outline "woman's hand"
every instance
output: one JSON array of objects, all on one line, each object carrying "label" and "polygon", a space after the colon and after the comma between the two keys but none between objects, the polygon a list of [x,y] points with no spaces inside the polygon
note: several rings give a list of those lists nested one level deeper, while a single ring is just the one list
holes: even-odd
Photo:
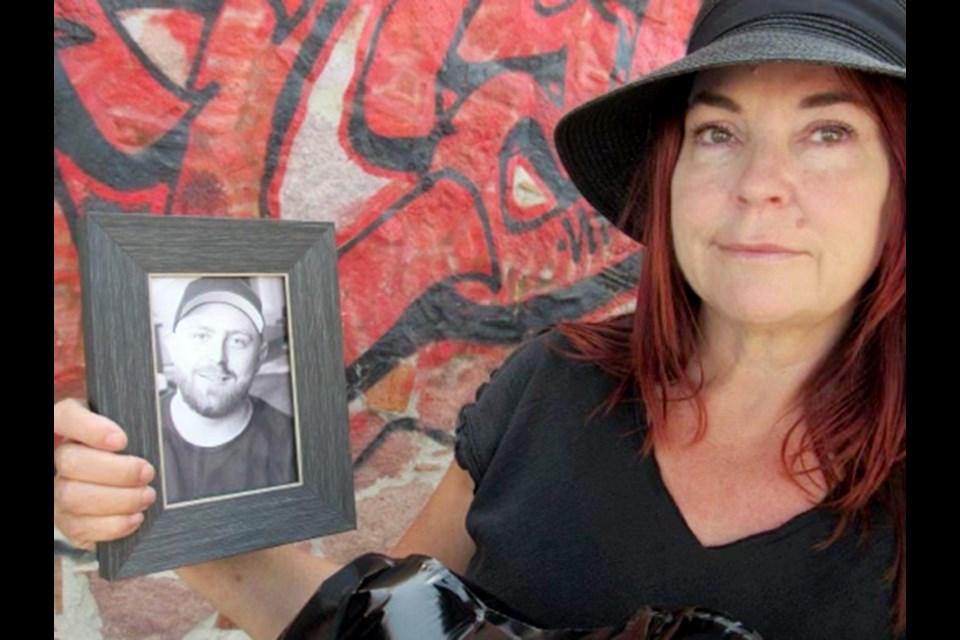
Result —
[{"label": "woman's hand", "polygon": [[[142,512],[154,502],[157,496],[149,484],[155,477],[155,469],[144,459],[119,453],[128,445],[125,433],[113,421],[93,413],[76,400],[66,400],[54,405],[54,431],[65,438],[55,449],[54,523],[74,545],[90,548],[96,542],[116,539],[134,532],[143,520]],[[177,569],[182,580],[255,638],[276,638],[321,583],[340,568],[337,564],[289,546],[258,551]],[[463,572],[475,549],[463,522],[472,497],[473,482],[468,473],[453,464],[434,494],[392,553],[397,556],[418,553],[435,556],[456,570]]]},{"label": "woman's hand", "polygon": [[155,469],[144,459],[119,453],[127,446],[127,437],[121,428],[111,420],[93,413],[76,400],[68,399],[54,405],[54,433],[63,436],[64,440],[54,448],[54,523],[73,545],[92,549],[95,542],[113,540],[130,534],[143,522],[143,512],[156,500],[156,491],[148,485],[155,478]]}]

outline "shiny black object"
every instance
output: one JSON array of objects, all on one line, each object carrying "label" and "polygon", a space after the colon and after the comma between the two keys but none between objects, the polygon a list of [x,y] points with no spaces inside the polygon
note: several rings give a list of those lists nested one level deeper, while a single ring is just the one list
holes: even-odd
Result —
[{"label": "shiny black object", "polygon": [[619,626],[594,629],[543,629],[525,621],[506,604],[455,574],[434,558],[415,555],[399,560],[376,554],[367,554],[356,559],[325,581],[281,636],[279,640],[445,640],[449,639],[512,640],[762,640],[760,635],[725,615],[702,608],[668,609],[644,606]]}]

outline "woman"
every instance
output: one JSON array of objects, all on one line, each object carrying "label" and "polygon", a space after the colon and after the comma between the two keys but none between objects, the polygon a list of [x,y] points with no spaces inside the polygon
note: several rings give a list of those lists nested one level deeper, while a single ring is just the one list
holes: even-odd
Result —
[{"label": "woman", "polygon": [[[460,416],[456,463],[391,555],[431,554],[545,627],[614,625],[642,604],[699,605],[725,610],[768,637],[887,638],[905,627],[905,99],[905,4],[891,0],[822,3],[812,14],[808,0],[721,0],[706,3],[697,19],[686,58],[640,81],[579,108],[557,126],[557,147],[568,172],[588,201],[646,245],[636,314],[598,326],[569,325],[517,352]],[[55,430],[73,440],[56,450],[55,523],[78,543],[115,538],[134,530],[152,499],[152,470],[144,461],[115,455],[125,441],[119,428],[71,401],[55,405]],[[182,578],[257,637],[274,637],[335,566],[285,549],[275,549],[180,570]]]}]

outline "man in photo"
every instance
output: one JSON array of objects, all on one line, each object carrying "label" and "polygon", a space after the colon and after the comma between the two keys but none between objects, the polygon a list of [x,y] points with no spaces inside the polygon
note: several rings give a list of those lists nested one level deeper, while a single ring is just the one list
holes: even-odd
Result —
[{"label": "man in photo", "polygon": [[243,280],[236,278],[200,278],[187,284],[175,315],[167,345],[174,369],[175,390],[160,395],[163,442],[166,501],[172,503],[292,483],[297,480],[294,422],[292,418],[261,399],[249,394],[254,379],[266,358],[268,346],[264,338],[264,316],[260,298]]}]

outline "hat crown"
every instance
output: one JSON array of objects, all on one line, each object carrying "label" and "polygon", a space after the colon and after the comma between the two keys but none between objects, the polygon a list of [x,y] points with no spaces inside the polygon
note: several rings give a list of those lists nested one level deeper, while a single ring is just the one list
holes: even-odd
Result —
[{"label": "hat crown", "polygon": [[888,64],[906,67],[906,0],[852,0],[841,2],[834,0],[705,0],[694,21],[686,53],[692,53],[730,34],[747,30],[814,32],[819,36],[852,46]]},{"label": "hat crown", "polygon": [[180,321],[194,310],[204,304],[219,303],[233,306],[248,316],[258,332],[262,332],[265,324],[261,300],[249,285],[237,277],[203,277],[191,281],[186,287],[174,317],[173,328],[175,330]]}]

